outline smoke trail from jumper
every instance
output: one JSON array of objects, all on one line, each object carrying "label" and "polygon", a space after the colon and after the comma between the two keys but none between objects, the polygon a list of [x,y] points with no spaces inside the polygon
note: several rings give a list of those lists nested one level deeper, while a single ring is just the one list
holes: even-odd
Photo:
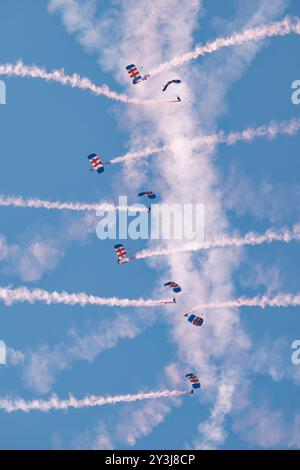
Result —
[{"label": "smoke trail from jumper", "polygon": [[[300,129],[300,118],[294,118],[288,121],[278,122],[272,122],[267,125],[263,125],[255,128],[250,127],[240,132],[231,132],[227,135],[222,131],[216,134],[206,135],[196,138],[192,142],[196,147],[223,144],[228,145],[233,145],[240,141],[243,142],[251,142],[256,138],[268,138],[272,139],[280,135],[295,135]],[[149,146],[139,151],[133,151],[114,158],[105,164],[116,164],[129,162],[133,160],[143,158],[148,156],[167,152],[172,150],[170,146],[153,147]]]},{"label": "smoke trail from jumper", "polygon": [[199,310],[199,308],[208,309],[223,309],[230,308],[253,307],[261,308],[263,309],[267,307],[275,307],[279,308],[286,307],[296,307],[300,306],[300,294],[295,295],[289,294],[279,294],[273,297],[269,297],[265,295],[259,295],[252,298],[242,297],[236,299],[225,301],[215,301],[208,303],[200,305],[189,310],[189,313]]},{"label": "smoke trail from jumper", "polygon": [[183,64],[191,60],[197,59],[198,57],[214,53],[220,49],[244,44],[252,41],[256,42],[268,38],[279,36],[285,36],[291,34],[300,34],[300,21],[298,17],[294,18],[286,17],[283,20],[271,23],[268,25],[260,26],[253,28],[246,29],[239,33],[235,33],[228,37],[218,38],[213,41],[209,41],[204,45],[197,46],[193,51],[185,53],[159,65],[149,72],[152,77],[162,72]]},{"label": "smoke trail from jumper", "polygon": [[[258,41],[267,38],[292,34],[300,34],[300,19],[287,17],[282,20],[266,25],[247,29],[239,33],[235,33],[231,36],[224,38],[219,38],[204,45],[196,47],[194,51],[183,54],[167,62],[161,64],[150,72],[150,76],[154,76],[164,71],[180,65],[186,62],[207,54],[211,54],[225,47],[231,47],[253,41]],[[109,89],[107,85],[98,86],[86,77],[81,77],[77,74],[69,75],[65,74],[64,70],[55,70],[51,72],[47,72],[44,68],[35,66],[27,66],[21,60],[14,64],[0,64],[0,75],[40,78],[49,81],[53,81],[65,85],[84,90],[89,90],[97,96],[102,95],[110,99],[128,104],[143,105],[148,105],[178,102],[177,100],[158,100],[152,99],[144,100],[128,97],[127,95],[117,93]]]},{"label": "smoke trail from jumper", "polygon": [[155,307],[161,305],[174,304],[174,299],[157,300],[149,299],[123,299],[114,297],[110,298],[105,298],[91,295],[81,292],[71,294],[64,291],[60,292],[55,291],[51,292],[37,288],[33,289],[29,289],[26,287],[15,288],[9,287],[0,287],[0,300],[4,302],[5,305],[11,305],[15,303],[20,303],[27,302],[33,304],[37,302],[41,302],[48,305],[58,304],[62,304],[71,306],[78,305],[82,307],[90,305],[98,306],[119,307],[127,308],[128,307]]},{"label": "smoke trail from jumper", "polygon": [[168,398],[172,398],[185,395],[190,395],[192,392],[172,390],[165,390],[158,392],[153,392],[123,395],[109,396],[101,396],[89,395],[81,399],[77,399],[70,394],[68,399],[63,400],[59,399],[56,395],[52,395],[49,400],[36,399],[31,401],[26,401],[20,398],[13,399],[5,398],[0,398],[0,409],[1,409],[9,413],[19,411],[28,412],[36,410],[38,411],[47,412],[51,410],[67,410],[70,408],[77,409],[94,407],[98,406],[111,405],[119,403],[126,403],[151,399]]},{"label": "smoke trail from jumper", "polygon": [[[221,131],[215,134],[205,135],[194,139],[192,142],[196,147],[223,144],[230,146],[240,142],[251,142],[257,138],[266,138],[273,139],[279,135],[295,135],[300,129],[300,118],[293,118],[290,120],[279,122],[271,122],[270,124],[257,127],[250,127],[238,132],[234,131],[227,134]],[[0,196],[0,206],[11,205],[18,207],[32,207],[50,209],[63,209],[79,211],[103,209],[105,210],[104,203],[94,204],[88,204],[76,202],[64,203],[30,199],[24,199],[21,197],[10,197]],[[110,160],[103,162],[105,166],[125,163],[153,155],[167,152],[173,149],[168,146],[155,147],[149,146],[143,149],[129,152],[123,155],[117,156]],[[112,210],[114,206],[107,204],[108,210]],[[134,206],[128,209],[135,210]],[[115,208],[118,210],[123,210],[120,208]]]},{"label": "smoke trail from jumper", "polygon": [[142,259],[159,256],[164,256],[184,252],[207,250],[211,249],[231,247],[254,246],[276,242],[288,243],[300,240],[300,225],[295,225],[292,230],[284,229],[269,229],[263,234],[258,234],[254,232],[249,232],[243,237],[227,236],[223,236],[211,241],[207,241],[200,244],[194,242],[185,244],[178,247],[147,250],[143,250],[135,255],[134,259]]},{"label": "smoke trail from jumper", "polygon": [[148,212],[148,208],[140,206],[131,206],[115,205],[105,202],[93,203],[71,202],[66,202],[52,201],[33,198],[24,198],[20,196],[0,196],[0,207],[7,207],[30,208],[38,209],[55,210],[84,211],[96,211],[100,210],[109,211],[131,211]]},{"label": "smoke trail from jumper", "polygon": [[89,78],[80,76],[77,74],[67,75],[63,69],[50,72],[46,71],[43,67],[25,65],[21,60],[13,64],[8,63],[0,64],[0,75],[23,77],[38,78],[48,81],[56,82],[62,85],[83,90],[88,90],[97,96],[101,95],[113,100],[128,104],[141,105],[150,105],[174,103],[178,103],[178,100],[158,100],[152,99],[144,100],[135,98],[131,98],[125,94],[120,94],[113,91],[106,85],[98,86],[92,82]]}]

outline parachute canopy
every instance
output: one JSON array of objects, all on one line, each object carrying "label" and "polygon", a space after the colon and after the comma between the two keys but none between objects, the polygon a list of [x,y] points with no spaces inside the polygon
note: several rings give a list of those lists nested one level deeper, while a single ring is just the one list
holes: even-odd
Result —
[{"label": "parachute canopy", "polygon": [[181,292],[182,289],[181,288],[178,284],[172,281],[170,281],[166,283],[165,282],[164,287],[169,287],[174,291],[172,292],[177,293]]},{"label": "parachute canopy", "polygon": [[183,316],[187,317],[187,320],[191,323],[196,326],[201,326],[203,324],[204,320],[202,317],[197,316],[193,314],[189,314],[187,313]]},{"label": "parachute canopy", "polygon": [[201,386],[200,382],[198,378],[195,374],[191,373],[187,374],[186,373],[186,378],[188,379],[192,386],[192,391],[194,390],[198,390],[202,387]]},{"label": "parachute canopy", "polygon": [[164,86],[162,91],[165,92],[169,86],[170,85],[173,83],[176,84],[180,84],[181,82],[182,81],[178,79],[174,79],[169,81],[164,85]]},{"label": "parachute canopy", "polygon": [[147,80],[150,76],[149,74],[142,76],[139,70],[135,65],[136,64],[131,64],[125,67],[129,75],[132,80],[132,82],[134,85],[139,83],[139,82],[143,80]]},{"label": "parachute canopy", "polygon": [[157,197],[156,194],[151,191],[143,191],[145,192],[141,192],[137,195],[140,197],[142,196],[146,196],[150,199],[155,199]]},{"label": "parachute canopy", "polygon": [[87,156],[87,157],[90,162],[91,168],[90,166],[91,171],[95,171],[100,174],[100,173],[104,172],[104,165],[100,158],[97,154],[93,153]]},{"label": "parachute canopy", "polygon": [[113,246],[115,247],[114,248],[118,259],[118,264],[120,264],[125,263],[129,261],[125,247],[121,244],[117,244]]}]

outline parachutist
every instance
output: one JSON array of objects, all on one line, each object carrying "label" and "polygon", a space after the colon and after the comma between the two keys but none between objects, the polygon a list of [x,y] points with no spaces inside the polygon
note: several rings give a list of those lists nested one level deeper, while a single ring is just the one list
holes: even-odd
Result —
[{"label": "parachutist", "polygon": [[100,174],[104,172],[104,164],[101,159],[97,154],[93,153],[87,156],[87,157],[90,163],[90,170],[93,171],[94,171]]},{"label": "parachutist", "polygon": [[166,283],[165,282],[164,287],[168,287],[167,286],[171,288],[172,289],[174,293],[178,293],[181,292],[182,289],[181,288],[176,282],[170,281]]},{"label": "parachutist", "polygon": [[[152,200],[153,199],[157,198],[157,196],[154,192],[150,191],[143,191],[137,194],[139,195],[137,196],[141,197],[145,196],[150,199]],[[152,212],[151,211],[151,207],[152,206],[148,207],[148,213]]]},{"label": "parachutist", "polygon": [[132,80],[133,85],[137,84],[138,83],[142,80],[142,77],[138,69],[135,65],[136,64],[131,64],[125,67],[129,75]]},{"label": "parachutist", "polygon": [[117,263],[119,264],[123,264],[129,262],[135,258],[128,258],[127,253],[125,247],[121,244],[115,244],[114,247],[117,257]]},{"label": "parachutist", "polygon": [[155,199],[157,196],[154,192],[150,191],[143,191],[138,194],[139,197],[146,196],[150,199]]},{"label": "parachutist", "polygon": [[202,387],[201,386],[200,382],[197,376],[193,373],[188,373],[190,374],[186,374],[186,378],[188,379],[192,386],[190,393],[193,394],[194,392],[194,390],[198,390]]},{"label": "parachutist", "polygon": [[203,324],[204,320],[202,317],[197,316],[194,314],[187,313],[183,316],[186,317],[187,317],[187,321],[194,325],[199,327]]}]

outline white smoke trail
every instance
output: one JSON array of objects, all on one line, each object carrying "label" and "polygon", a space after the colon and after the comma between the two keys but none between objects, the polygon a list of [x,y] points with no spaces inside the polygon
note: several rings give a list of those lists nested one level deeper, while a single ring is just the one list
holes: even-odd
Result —
[{"label": "white smoke trail", "polygon": [[199,56],[203,56],[207,54],[211,54],[223,48],[231,47],[244,44],[251,41],[255,41],[256,42],[266,38],[281,36],[285,36],[291,34],[300,34],[300,20],[298,17],[292,18],[287,16],[283,20],[271,23],[268,25],[245,29],[245,30],[239,33],[235,33],[229,37],[221,38],[217,38],[216,40],[208,42],[204,45],[196,47],[192,52],[188,52],[174,58],[167,62],[161,64],[149,72],[152,77],[162,72],[183,64],[191,60],[197,59]]},{"label": "white smoke trail", "polygon": [[265,295],[260,295],[252,298],[242,297],[232,300],[202,304],[189,310],[189,313],[198,310],[199,308],[208,309],[224,309],[229,308],[252,307],[257,307],[261,308],[270,307],[296,307],[300,306],[300,294],[295,295],[289,294],[279,294],[271,298]]},{"label": "white smoke trail", "polygon": [[126,162],[128,162],[132,160],[138,159],[154,154],[162,153],[168,151],[170,148],[167,146],[157,147],[153,147],[149,146],[139,151],[137,151],[129,152],[124,155],[123,155],[116,157],[109,161],[110,164],[116,164]]},{"label": "white smoke trail", "polygon": [[102,95],[113,100],[128,104],[141,105],[153,105],[160,104],[177,103],[177,100],[157,100],[153,99],[143,100],[135,98],[131,98],[124,94],[120,94],[113,91],[106,85],[98,86],[92,82],[89,78],[80,76],[77,74],[67,75],[63,69],[50,72],[46,71],[43,67],[25,65],[20,59],[14,64],[6,63],[4,64],[0,64],[0,75],[23,77],[38,78],[48,81],[53,81],[65,86],[69,86],[83,90],[88,90],[98,96]]},{"label": "white smoke trail", "polygon": [[[294,135],[300,130],[300,118],[294,118],[288,121],[278,122],[273,122],[268,125],[264,125],[257,127],[250,127],[240,132],[231,132],[226,135],[223,131],[215,134],[205,135],[192,140],[191,144],[196,147],[222,144],[229,145],[233,145],[240,141],[246,142],[250,142],[257,138],[274,138],[279,135]],[[113,164],[123,163],[142,158],[152,155],[167,152],[172,150],[170,146],[153,147],[149,146],[139,151],[129,152],[124,155],[116,157],[106,163]]]},{"label": "white smoke trail", "polygon": [[[240,141],[250,142],[257,138],[274,138],[279,135],[294,135],[300,130],[300,118],[292,118],[290,121],[273,122],[268,125],[264,125],[257,127],[249,127],[240,132],[231,132],[226,135],[222,132],[214,134],[202,136],[194,140],[193,144],[200,145],[215,145],[220,144],[233,145]],[[148,211],[148,209],[134,206],[117,206],[107,203],[91,203],[51,201],[32,198],[24,198],[20,196],[0,196],[0,207],[7,207],[11,206],[23,208],[30,208],[54,210],[89,211],[94,211],[101,210],[109,211],[113,210],[124,211],[130,210],[135,211]],[[124,155],[116,157],[106,162],[105,165],[124,163],[151,155],[157,154],[170,151],[172,147],[166,146],[159,147],[147,147],[139,151],[129,152]]]},{"label": "white smoke trail", "polygon": [[135,206],[115,205],[105,202],[93,203],[71,202],[66,202],[52,201],[33,198],[24,198],[20,196],[0,196],[0,207],[8,207],[31,208],[39,209],[56,210],[85,211],[96,211],[100,210],[109,211],[133,211],[148,212],[148,208],[140,206]]},{"label": "white smoke trail", "polygon": [[[254,128],[249,127],[244,130],[240,132],[230,132],[227,136],[222,133],[217,134],[219,137],[216,142],[213,141],[212,143],[223,143],[227,145],[232,145],[240,141],[250,142],[256,138],[262,138],[264,137],[272,139],[279,135],[293,135],[297,133],[300,129],[300,119],[296,118],[292,118],[291,120],[279,122],[272,122],[268,125],[264,125]],[[197,142],[201,143],[201,138]]]},{"label": "white smoke trail", "polygon": [[77,293],[57,292],[56,291],[50,292],[37,288],[31,290],[25,287],[16,288],[6,287],[0,287],[0,299],[7,305],[11,305],[15,303],[28,302],[32,304],[36,302],[41,302],[50,305],[54,304],[75,305],[79,305],[83,307],[89,305],[115,307],[154,307],[160,305],[174,304],[173,299],[157,300],[150,299],[146,300],[141,298],[133,300],[129,299],[122,299],[114,297],[110,298],[104,298],[87,294],[82,292]]},{"label": "white smoke trail", "polygon": [[[258,41],[268,37],[285,36],[292,33],[296,34],[300,34],[300,19],[287,17],[283,20],[259,27],[246,29],[240,33],[236,33],[229,37],[225,38],[219,38],[202,46],[197,47],[194,51],[183,54],[167,62],[161,64],[150,72],[151,77],[166,70],[183,64],[186,62],[207,54],[211,54],[224,47],[230,47],[243,44],[252,41]],[[177,100],[155,100],[153,99],[143,100],[135,98],[131,98],[124,94],[120,94],[113,91],[106,85],[98,86],[86,77],[81,77],[77,74],[67,75],[62,69],[48,72],[43,68],[35,66],[27,66],[21,60],[14,64],[0,64],[0,75],[16,76],[36,78],[40,78],[49,81],[54,81],[64,85],[68,85],[72,87],[90,91],[97,96],[102,95],[110,99],[129,104],[142,105],[148,105],[170,103],[177,102]]]},{"label": "white smoke trail", "polygon": [[265,244],[269,244],[273,242],[277,242],[290,243],[290,242],[300,240],[300,228],[297,224],[292,230],[284,229],[280,229],[276,230],[272,229],[267,230],[264,234],[258,234],[254,232],[249,232],[243,237],[228,236],[224,235],[214,240],[201,243],[194,242],[172,248],[148,250],[143,250],[137,253],[134,257],[134,259],[143,259],[151,257],[162,256],[185,252],[194,251],[207,250],[217,248],[251,246]]},{"label": "white smoke trail", "polygon": [[[240,141],[246,142],[250,142],[257,138],[274,138],[279,135],[294,135],[300,130],[300,118],[292,118],[291,120],[279,122],[275,122],[257,127],[250,127],[238,132],[231,132],[226,135],[224,132],[198,137],[192,141],[192,145],[205,146],[221,144],[229,145],[233,145]],[[142,210],[134,206],[117,206],[107,203],[96,203],[92,204],[77,202],[66,202],[50,201],[31,198],[24,199],[21,195],[16,197],[4,196],[0,196],[0,206],[11,206],[27,208],[38,208],[62,210],[82,211],[111,210]],[[150,146],[138,151],[129,152],[123,155],[114,158],[104,163],[106,165],[123,163],[172,150],[170,146],[152,147]]]},{"label": "white smoke trail", "polygon": [[[222,132],[204,136],[195,139],[194,144],[200,145],[213,145],[220,144],[233,145],[240,141],[250,142],[256,138],[274,138],[279,135],[294,135],[300,130],[300,119],[294,118],[290,120],[277,123],[273,122],[268,125],[264,125],[257,127],[249,127],[240,132],[231,132],[226,135]],[[88,211],[95,211],[99,210],[112,211],[148,211],[148,208],[144,208],[133,206],[127,206],[115,205],[103,202],[95,203],[69,202],[52,201],[33,198],[24,198],[20,196],[0,196],[0,207],[10,207],[31,208],[53,210]],[[139,151],[129,152],[122,156],[116,157],[104,164],[112,164],[125,163],[133,160],[160,153],[166,152],[172,150],[167,145],[160,147],[147,147]]]},{"label": "white smoke trail", "polygon": [[120,403],[125,403],[151,399],[168,398],[185,395],[190,395],[190,392],[173,390],[165,390],[158,392],[153,392],[123,395],[109,396],[105,397],[101,396],[89,395],[79,400],[70,394],[68,399],[63,400],[59,399],[56,395],[52,395],[49,400],[43,400],[37,399],[30,401],[26,401],[20,398],[14,399],[0,398],[0,408],[8,413],[18,411],[29,412],[35,410],[45,412],[52,410],[66,410],[70,408],[76,409],[115,404]]}]

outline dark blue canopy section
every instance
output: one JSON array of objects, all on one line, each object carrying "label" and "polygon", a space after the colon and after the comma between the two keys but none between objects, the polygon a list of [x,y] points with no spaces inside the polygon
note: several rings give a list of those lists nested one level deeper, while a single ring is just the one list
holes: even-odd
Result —
[{"label": "dark blue canopy section", "polygon": [[169,86],[170,85],[174,83],[175,84],[180,84],[181,82],[182,81],[178,79],[174,79],[169,81],[164,85],[164,86],[162,91],[165,92]]}]

